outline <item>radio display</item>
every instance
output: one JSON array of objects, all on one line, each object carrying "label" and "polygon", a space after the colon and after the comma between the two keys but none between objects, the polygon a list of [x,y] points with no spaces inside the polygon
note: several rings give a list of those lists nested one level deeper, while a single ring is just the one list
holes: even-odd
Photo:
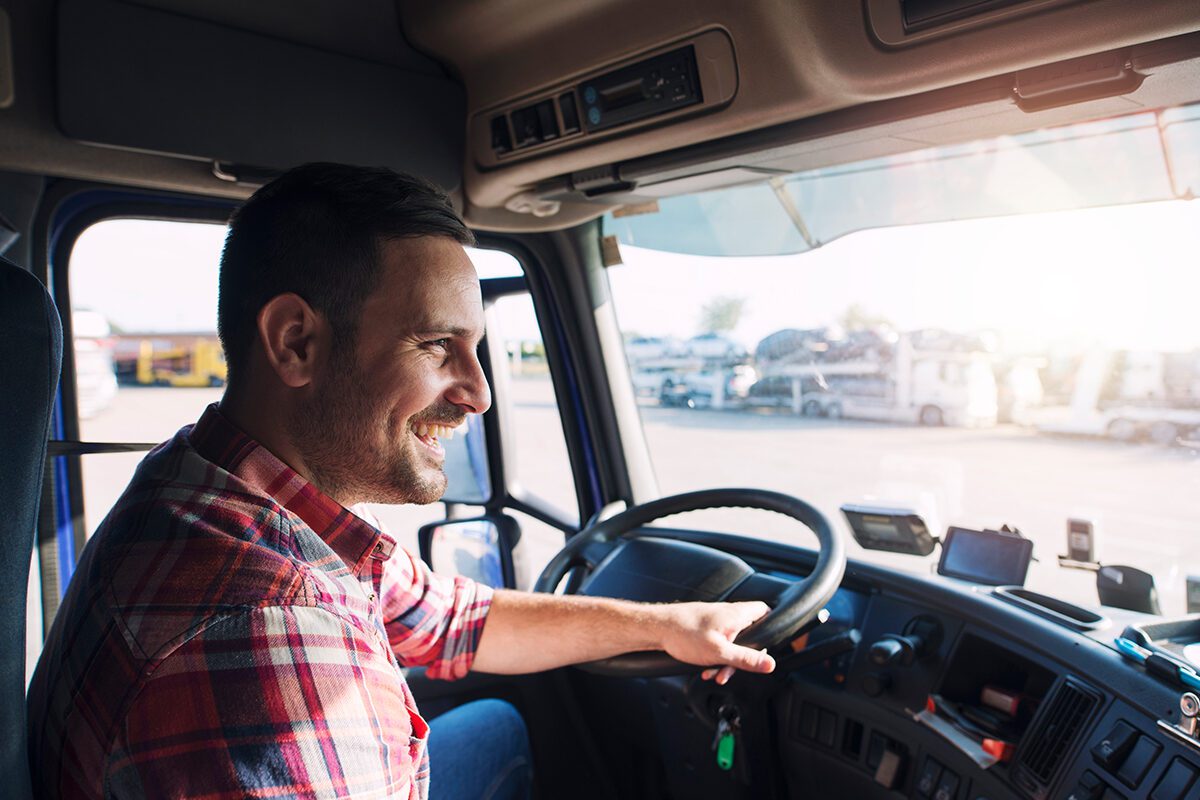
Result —
[{"label": "radio display", "polygon": [[600,91],[601,102],[603,110],[612,111],[632,105],[644,99],[643,81],[640,77],[621,84],[605,88]]}]

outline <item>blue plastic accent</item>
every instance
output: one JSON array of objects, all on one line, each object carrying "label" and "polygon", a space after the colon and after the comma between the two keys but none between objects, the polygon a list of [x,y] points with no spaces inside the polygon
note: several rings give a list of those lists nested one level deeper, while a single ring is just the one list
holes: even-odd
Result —
[{"label": "blue plastic accent", "polygon": [[1148,651],[1141,647],[1131,640],[1123,637],[1117,637],[1114,642],[1119,652],[1124,656],[1138,663],[1144,663],[1148,655]]},{"label": "blue plastic accent", "polygon": [[[64,597],[75,570],[75,547],[66,458],[60,456],[54,458],[53,466],[55,483],[54,498],[56,516],[55,533],[58,556],[58,570],[60,598]],[[52,423],[55,437],[59,439],[63,438],[64,433],[61,382],[56,397]]]},{"label": "blue plastic accent", "polygon": [[[1119,652],[1128,659],[1140,664],[1144,664],[1150,652],[1136,643],[1124,637],[1118,637],[1113,640]],[[1180,683],[1193,690],[1200,690],[1200,676],[1193,671],[1178,666],[1176,678]]]}]

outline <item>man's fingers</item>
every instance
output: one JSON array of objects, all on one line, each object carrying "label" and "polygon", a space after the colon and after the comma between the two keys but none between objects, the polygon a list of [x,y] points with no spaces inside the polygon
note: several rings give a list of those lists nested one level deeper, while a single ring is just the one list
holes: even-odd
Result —
[{"label": "man's fingers", "polygon": [[731,604],[736,608],[739,613],[739,617],[742,621],[739,630],[751,624],[766,615],[771,609],[766,603],[759,601],[743,601]]},{"label": "man's fingers", "polygon": [[730,643],[722,648],[721,659],[728,667],[759,673],[768,673],[774,670],[775,664],[774,659],[764,651],[759,651]]}]

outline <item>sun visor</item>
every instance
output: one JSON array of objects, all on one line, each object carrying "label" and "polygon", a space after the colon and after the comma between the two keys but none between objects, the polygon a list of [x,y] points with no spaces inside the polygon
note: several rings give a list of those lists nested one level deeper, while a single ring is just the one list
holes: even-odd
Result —
[{"label": "sun visor", "polygon": [[[183,16],[112,0],[65,0],[59,5],[58,120],[64,135],[87,143],[178,155],[270,172],[310,161],[323,160],[384,166],[421,175],[452,191],[461,187],[466,105],[464,87],[435,69],[416,71],[329,52]],[[408,48],[397,30],[396,48]]]}]

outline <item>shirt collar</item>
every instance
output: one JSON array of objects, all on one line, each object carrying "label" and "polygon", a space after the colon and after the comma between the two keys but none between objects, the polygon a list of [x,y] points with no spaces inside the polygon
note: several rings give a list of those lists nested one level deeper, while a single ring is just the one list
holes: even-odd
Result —
[{"label": "shirt collar", "polygon": [[395,548],[395,540],[329,497],[267,449],[242,431],[220,412],[216,403],[207,408],[189,435],[190,443],[202,457],[233,474],[297,516],[335,551],[352,572],[357,573],[372,559],[387,560]]}]

